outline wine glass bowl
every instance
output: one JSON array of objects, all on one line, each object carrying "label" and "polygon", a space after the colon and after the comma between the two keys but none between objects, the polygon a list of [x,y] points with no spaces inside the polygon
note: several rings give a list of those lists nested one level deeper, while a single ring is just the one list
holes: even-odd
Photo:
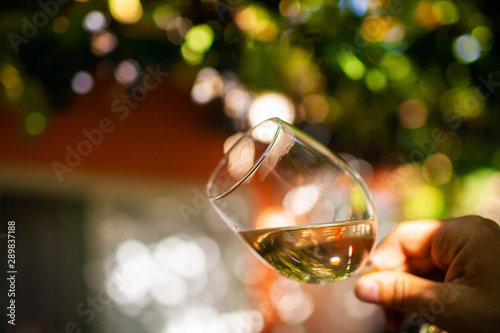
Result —
[{"label": "wine glass bowl", "polygon": [[359,272],[367,263],[376,238],[377,222],[373,201],[360,175],[338,156],[300,130],[278,118],[273,118],[265,121],[247,131],[226,153],[210,177],[207,187],[207,195],[215,209],[231,229],[265,262],[282,275],[298,281],[310,283],[327,283],[343,280]]}]

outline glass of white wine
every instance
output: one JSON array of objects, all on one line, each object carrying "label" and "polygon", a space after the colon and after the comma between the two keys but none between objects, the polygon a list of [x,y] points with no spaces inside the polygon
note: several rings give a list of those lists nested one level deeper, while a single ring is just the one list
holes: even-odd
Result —
[{"label": "glass of white wine", "polygon": [[[358,273],[363,273],[371,270],[370,255],[374,247],[377,233],[377,218],[372,198],[361,176],[341,158],[300,130],[278,118],[273,118],[265,121],[247,131],[226,153],[210,177],[207,187],[207,195],[211,203],[225,222],[251,249],[266,264],[285,277],[301,282],[323,284],[344,280]],[[419,329],[419,333],[439,333],[445,331],[425,322]]]},{"label": "glass of white wine", "polygon": [[375,242],[377,231],[377,220],[372,198],[359,174],[343,160],[303,132],[278,118],[273,118],[263,122],[246,132],[225,155],[211,176],[207,186],[207,194],[213,206],[230,228],[267,264],[285,277],[302,282],[324,284],[343,280],[365,269]]}]

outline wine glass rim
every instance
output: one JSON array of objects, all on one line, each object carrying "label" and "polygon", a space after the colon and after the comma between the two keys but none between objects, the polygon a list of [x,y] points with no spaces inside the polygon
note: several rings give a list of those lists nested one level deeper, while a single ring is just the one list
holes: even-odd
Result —
[{"label": "wine glass rim", "polygon": [[[277,117],[269,118],[249,129],[239,138],[224,155],[211,175],[207,184],[206,193],[207,197],[211,200],[217,200],[229,194],[242,184],[254,173],[264,160],[274,146],[277,140],[279,134],[283,128],[283,120]],[[212,195],[211,191],[215,180],[219,175],[224,166],[228,163],[228,157],[233,150],[244,138],[248,137],[253,130],[268,122],[274,122],[278,125],[273,136],[265,150],[257,160],[253,164],[251,168],[239,179],[230,187],[222,193],[216,195]]]}]

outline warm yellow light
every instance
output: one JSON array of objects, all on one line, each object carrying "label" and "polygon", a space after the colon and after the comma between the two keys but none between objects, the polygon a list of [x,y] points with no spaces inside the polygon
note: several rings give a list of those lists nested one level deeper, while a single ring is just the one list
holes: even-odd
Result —
[{"label": "warm yellow light", "polygon": [[238,11],[235,17],[235,22],[240,29],[247,32],[249,36],[258,40],[265,41],[270,41],[275,39],[277,35],[278,30],[274,22],[272,22],[271,18],[268,12],[263,8],[255,6],[249,6],[245,8]]},{"label": "warm yellow light", "polygon": [[416,19],[419,24],[420,25],[428,29],[434,29],[440,26],[441,21],[443,21],[442,13],[439,8],[439,6],[437,11],[430,1],[421,1],[418,5],[416,11]]},{"label": "warm yellow light", "polygon": [[431,184],[437,185],[441,185],[445,184],[449,182],[453,173],[452,164],[450,160],[446,155],[438,153],[430,156],[426,159],[422,167],[422,171],[424,179]]},{"label": "warm yellow light", "polygon": [[92,35],[91,40],[91,51],[96,55],[101,56],[106,54],[112,51],[116,46],[118,41],[117,37],[113,34],[109,32],[105,31],[101,31]]},{"label": "warm yellow light", "polygon": [[318,123],[324,121],[328,115],[329,110],[329,106],[327,100],[323,96],[316,94],[305,97],[302,102],[301,105],[306,114],[306,119],[310,122],[314,123]]},{"label": "warm yellow light", "polygon": [[112,16],[118,21],[125,24],[132,24],[138,22],[141,18],[143,14],[143,9],[140,0],[108,0],[110,11]]},{"label": "warm yellow light", "polygon": [[443,94],[441,104],[441,108],[444,110],[452,110],[451,114],[465,119],[472,119],[477,117],[481,115],[486,107],[485,101],[477,97],[477,93],[475,89],[470,87],[466,88],[462,87],[458,87],[449,90]]},{"label": "warm yellow light", "polygon": [[440,24],[446,25],[453,24],[457,22],[459,18],[459,12],[455,4],[450,1],[444,0],[446,1],[439,1],[433,4],[433,11],[434,17],[438,20]]},{"label": "warm yellow light", "polygon": [[19,97],[22,93],[24,89],[24,83],[20,76],[18,71],[14,67],[10,65],[5,65],[0,74],[0,81],[5,87],[7,96],[13,99]]},{"label": "warm yellow light", "polygon": [[257,16],[255,12],[251,7],[247,7],[240,11],[236,14],[235,21],[239,28],[243,30],[251,30],[257,23]]},{"label": "warm yellow light", "polygon": [[278,207],[270,207],[265,210],[261,212],[258,216],[256,220],[256,228],[261,229],[276,228],[295,225],[295,218],[293,214]]},{"label": "warm yellow light", "polygon": [[428,115],[428,109],[426,105],[422,100],[418,99],[412,99],[402,103],[399,109],[399,117],[402,125],[407,128],[412,129],[418,128],[422,126],[426,123]]},{"label": "warm yellow light", "polygon": [[53,28],[54,33],[61,34],[65,32],[66,32],[69,27],[69,21],[66,17],[61,15],[55,18],[52,25],[52,30]]},{"label": "warm yellow light", "polygon": [[391,17],[369,16],[364,19],[361,25],[361,34],[364,39],[371,42],[378,42],[384,40],[388,32],[393,28],[398,25],[398,21]]}]

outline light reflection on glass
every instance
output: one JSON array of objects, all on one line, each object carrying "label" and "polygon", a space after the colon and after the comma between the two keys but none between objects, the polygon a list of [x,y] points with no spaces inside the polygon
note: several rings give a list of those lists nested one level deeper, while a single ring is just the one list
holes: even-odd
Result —
[{"label": "light reflection on glass", "polygon": [[228,157],[228,172],[234,179],[238,180],[242,178],[251,168],[254,164],[254,160],[259,157],[255,155],[255,146],[251,138],[246,137],[242,139],[238,145],[231,150]]},{"label": "light reflection on glass", "polygon": [[260,213],[256,220],[255,224],[257,229],[263,229],[278,228],[286,226],[294,225],[295,215],[289,211],[285,211],[279,208],[275,207],[270,207]]},{"label": "light reflection on glass", "polygon": [[238,132],[230,136],[226,139],[224,143],[223,148],[224,153],[227,153],[231,147],[235,144],[244,133],[242,132]]},{"label": "light reflection on glass", "polygon": [[283,206],[288,210],[298,215],[307,213],[314,208],[320,196],[320,192],[318,187],[313,184],[307,184],[294,189],[288,192],[285,197],[283,202]]}]

